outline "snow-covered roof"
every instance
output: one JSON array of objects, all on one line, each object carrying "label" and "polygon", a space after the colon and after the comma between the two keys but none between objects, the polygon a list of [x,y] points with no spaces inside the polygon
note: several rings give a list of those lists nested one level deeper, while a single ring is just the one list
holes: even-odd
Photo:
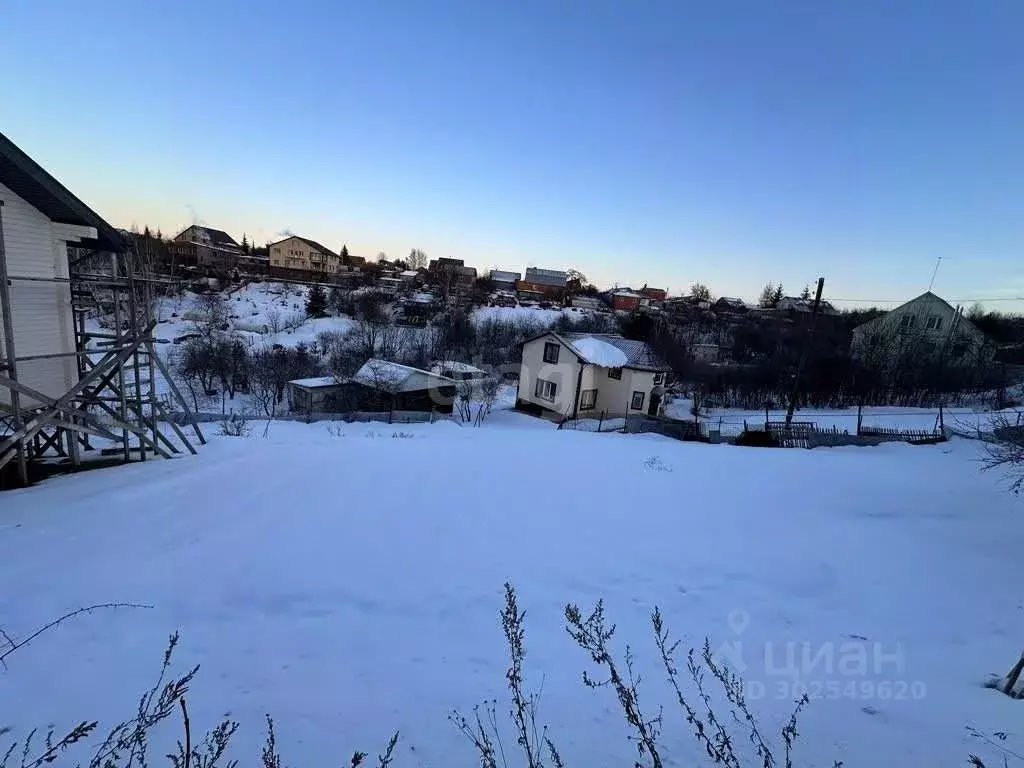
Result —
[{"label": "snow-covered roof", "polygon": [[433,387],[450,386],[457,384],[453,379],[430,372],[393,362],[372,358],[361,367],[352,380],[369,387],[391,392],[405,392],[429,389]]},{"label": "snow-covered roof", "polygon": [[[657,371],[667,371],[671,370],[645,342],[628,339],[615,334],[583,333],[562,333],[550,331],[528,340],[526,343],[548,336],[553,336],[570,349],[586,362],[607,367],[626,367],[640,370]],[[602,341],[624,353],[627,361],[620,365],[606,366],[602,363],[590,359],[576,346],[577,342],[586,339]],[[582,345],[586,349],[592,342],[588,342]]]},{"label": "snow-covered roof", "polygon": [[315,377],[299,379],[289,381],[289,384],[296,385],[307,388],[315,388],[339,385],[341,382],[333,376],[323,376],[321,377]]},{"label": "snow-covered roof", "polygon": [[416,270],[405,270],[400,273],[402,277],[417,277],[420,273]]},{"label": "snow-covered roof", "polygon": [[619,289],[612,292],[612,295],[622,296],[629,297],[637,298],[641,298],[641,294],[635,292],[630,289]]},{"label": "snow-covered roof", "polygon": [[473,374],[477,373],[486,375],[487,372],[468,363],[457,361],[442,361],[435,363],[432,367],[432,372],[440,374],[441,370],[446,370],[459,373]]},{"label": "snow-covered roof", "polygon": [[607,341],[591,336],[572,340],[572,347],[588,362],[592,364],[610,368],[620,368],[626,366],[629,361],[628,356],[621,350]]}]

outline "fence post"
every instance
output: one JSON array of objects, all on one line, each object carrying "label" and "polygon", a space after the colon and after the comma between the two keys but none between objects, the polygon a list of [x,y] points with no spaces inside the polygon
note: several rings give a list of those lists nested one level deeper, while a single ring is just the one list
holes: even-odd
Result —
[{"label": "fence post", "polygon": [[857,426],[856,433],[858,436],[861,434],[862,418],[862,403],[858,404],[857,422]]},{"label": "fence post", "polygon": [[943,404],[944,403],[940,402],[939,409],[939,422],[940,434],[944,435],[944,413]]},{"label": "fence post", "polygon": [[600,434],[603,424],[603,422],[605,411],[601,410],[599,417],[599,427],[598,431]]}]

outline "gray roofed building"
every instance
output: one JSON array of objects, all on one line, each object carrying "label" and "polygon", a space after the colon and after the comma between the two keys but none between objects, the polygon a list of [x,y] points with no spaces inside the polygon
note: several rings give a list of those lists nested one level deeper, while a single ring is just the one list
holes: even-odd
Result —
[{"label": "gray roofed building", "polygon": [[521,273],[517,272],[498,270],[490,270],[489,277],[497,288],[514,288],[517,281],[521,279]]},{"label": "gray roofed building", "polygon": [[538,268],[528,267],[524,278],[525,282],[564,288],[567,282],[567,273],[563,271],[543,269]]},{"label": "gray roofed building", "polygon": [[646,342],[629,339],[613,334],[583,333],[560,333],[556,334],[568,342],[590,338],[599,339],[617,348],[625,354],[628,361],[625,367],[654,371],[670,371],[670,367],[662,360],[656,354]]}]

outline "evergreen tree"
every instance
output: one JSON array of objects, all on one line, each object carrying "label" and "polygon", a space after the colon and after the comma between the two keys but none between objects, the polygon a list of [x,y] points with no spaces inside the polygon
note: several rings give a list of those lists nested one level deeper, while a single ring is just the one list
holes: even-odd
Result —
[{"label": "evergreen tree", "polygon": [[305,309],[307,317],[314,318],[319,318],[327,316],[327,297],[323,287],[318,284],[311,287],[307,300]]},{"label": "evergreen tree", "polygon": [[250,249],[246,233],[243,233],[243,238],[241,244],[241,249],[243,253],[248,254]]},{"label": "evergreen tree", "polygon": [[759,296],[758,305],[761,308],[770,308],[774,306],[775,287],[773,283],[769,282],[762,290]]},{"label": "evergreen tree", "polygon": [[776,286],[775,291],[772,297],[772,307],[777,307],[780,302],[785,296],[782,283],[781,283]]},{"label": "evergreen tree", "polygon": [[342,264],[345,265],[349,264],[350,260],[349,251],[348,253],[347,244],[342,246],[340,254]]},{"label": "evergreen tree", "polygon": [[810,299],[811,293],[808,285],[805,284],[801,292],[800,297],[801,299],[806,300]]}]

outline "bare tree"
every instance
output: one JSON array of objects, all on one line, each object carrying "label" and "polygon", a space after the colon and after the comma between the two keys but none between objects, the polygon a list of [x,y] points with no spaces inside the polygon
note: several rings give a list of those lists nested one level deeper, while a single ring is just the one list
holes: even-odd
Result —
[{"label": "bare tree", "polygon": [[408,266],[410,270],[417,270],[425,268],[427,266],[428,260],[427,254],[422,250],[414,247],[410,252],[407,261]]},{"label": "bare tree", "polygon": [[265,312],[266,323],[271,333],[276,334],[282,331],[283,328],[281,312],[275,308],[271,308]]},{"label": "bare tree", "polygon": [[194,322],[194,327],[198,333],[208,338],[222,332],[227,324],[229,314],[227,305],[222,295],[216,291],[201,295],[198,302],[198,308],[201,318]]},{"label": "bare tree", "polygon": [[691,285],[690,290],[690,295],[694,300],[708,302],[711,298],[710,290],[708,288],[705,284],[698,282]]}]

